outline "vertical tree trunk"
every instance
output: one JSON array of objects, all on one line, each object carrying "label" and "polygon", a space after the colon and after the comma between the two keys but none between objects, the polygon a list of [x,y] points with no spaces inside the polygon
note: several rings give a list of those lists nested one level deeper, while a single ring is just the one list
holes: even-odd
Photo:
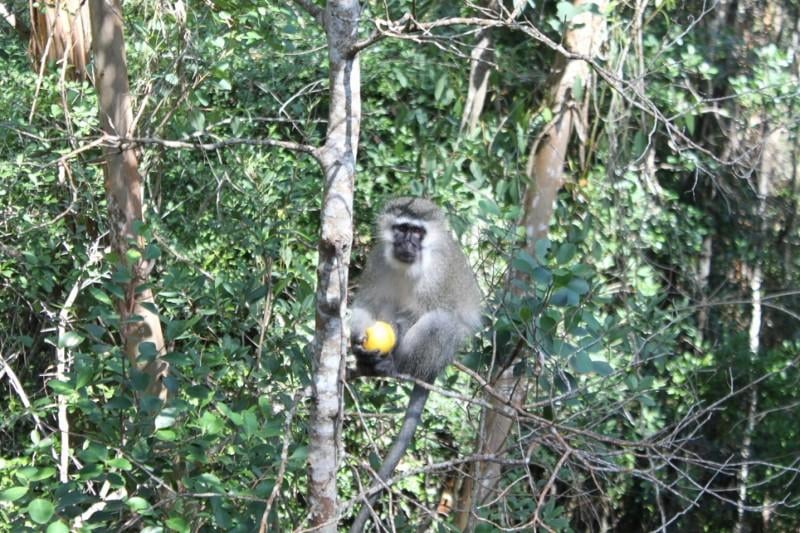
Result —
[{"label": "vertical tree trunk", "polygon": [[[325,178],[321,220],[321,232],[317,273],[315,356],[313,382],[313,404],[309,426],[309,496],[311,524],[317,531],[336,532],[338,520],[336,478],[339,462],[339,448],[342,419],[342,395],[348,336],[345,320],[349,260],[353,235],[353,192],[361,110],[359,59],[352,50],[356,40],[361,8],[357,0],[330,0],[321,16],[327,34],[330,69],[330,105],[328,131],[325,144],[317,153]],[[313,15],[316,11],[310,6]]]},{"label": "vertical tree trunk", "polygon": [[[734,533],[740,533],[744,530],[749,474],[749,465],[752,448],[752,441],[757,422],[758,392],[758,385],[753,385],[750,389],[750,394],[748,398],[748,408],[746,425],[740,451],[741,463],[738,475],[737,502],[737,521],[734,528]],[[751,299],[751,317],[749,329],[749,343],[751,362],[751,367],[755,365],[760,345],[760,341],[762,310],[762,291],[763,273],[760,259],[757,259],[752,271],[750,283]],[[763,211],[761,207],[766,201],[762,196],[759,200],[759,211]],[[763,180],[760,175],[759,180],[759,194],[761,194]],[[753,375],[751,369],[751,380]]]},{"label": "vertical tree trunk", "polygon": [[[590,89],[590,71],[587,63],[571,59],[563,64],[551,88],[549,101],[554,117],[545,127],[532,146],[526,171],[529,182],[524,198],[523,216],[520,222],[526,233],[526,248],[532,251],[536,241],[546,237],[557,194],[563,183],[563,168],[568,143],[576,120],[581,120],[580,104],[571,91],[579,82],[584,88],[584,94]],[[501,475],[501,465],[497,462],[479,462],[475,464],[473,480],[468,478],[462,486],[456,524],[463,529],[469,526],[469,515],[473,506],[483,504],[491,494]],[[573,19],[565,37],[566,47],[571,51],[588,56],[596,56],[605,36],[605,20],[602,15],[594,15],[592,11],[585,11]],[[488,399],[495,409],[483,411],[479,438],[478,453],[482,455],[499,455],[513,425],[513,419],[505,414],[504,403],[492,396]],[[506,369],[493,378],[493,386],[511,406],[523,404],[528,385],[526,377],[514,375],[514,365],[506,365]],[[593,2],[589,0],[575,0],[574,4],[578,9],[585,4],[594,3],[602,14],[606,2]]]},{"label": "vertical tree trunk", "polygon": [[[142,254],[144,239],[136,232],[136,223],[143,220],[142,201],[142,180],[139,174],[137,156],[130,147],[106,146],[104,171],[106,192],[109,212],[112,248],[118,256],[119,268],[127,272],[129,279],[124,285],[124,297],[117,302],[125,353],[133,367],[145,371],[150,377],[149,392],[165,400],[167,392],[162,380],[168,369],[167,363],[159,358],[164,352],[164,342],[159,316],[153,311],[154,301],[151,289],[143,287],[155,262]],[[121,4],[119,0],[89,0],[95,62],[95,83],[98,96],[101,129],[106,134],[126,137],[131,134],[132,113],[124,45]],[[138,361],[141,343],[151,343],[147,350],[151,360],[142,366]]]},{"label": "vertical tree trunk", "polygon": [[89,19],[89,7],[86,0],[49,0],[45,2],[30,0],[29,5],[31,21],[31,28],[29,45],[35,68],[44,60],[56,62],[63,61],[68,67],[66,71],[66,78],[82,80],[86,78],[86,67],[91,46],[91,37]]},{"label": "vertical tree trunk", "polygon": [[707,293],[710,276],[713,253],[713,238],[710,233],[703,238],[701,251],[698,263],[697,281],[700,298],[701,307],[698,311],[697,325],[699,335],[698,342],[702,345],[708,321],[708,316],[709,312],[707,306],[708,302]]},{"label": "vertical tree trunk", "polygon": [[[770,185],[774,178],[773,174],[786,166],[787,161],[782,157],[787,143],[782,137],[784,130],[780,128],[764,136],[760,162],[757,169],[757,200],[756,217],[757,231],[755,237],[756,242],[763,242],[767,228],[767,200],[770,190]],[[759,388],[755,385],[750,388],[748,400],[747,418],[740,451],[741,463],[738,475],[737,500],[737,521],[734,527],[734,533],[740,533],[745,530],[745,522],[750,460],[752,453],[752,443],[757,423],[758,398]],[[750,279],[751,311],[751,318],[748,332],[751,370],[750,379],[753,379],[761,344],[763,278],[763,267],[761,254],[756,254]],[[762,137],[769,129],[768,124],[761,123]]]},{"label": "vertical tree trunk", "polygon": [[[490,29],[483,29],[477,35],[477,41],[471,53],[470,71],[468,92],[462,116],[461,127],[462,133],[471,133],[475,128],[483,109],[488,88],[488,82],[491,64],[494,59],[494,52]],[[487,5],[488,10],[497,11],[497,0],[488,0]]]}]

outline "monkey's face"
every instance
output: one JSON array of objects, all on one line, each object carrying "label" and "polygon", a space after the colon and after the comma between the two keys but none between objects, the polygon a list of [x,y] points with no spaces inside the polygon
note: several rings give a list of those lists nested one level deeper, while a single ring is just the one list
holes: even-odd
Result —
[{"label": "monkey's face", "polygon": [[423,242],[427,234],[427,230],[422,224],[405,221],[398,221],[392,225],[391,229],[392,233],[392,252],[395,259],[400,262],[405,264],[410,265],[416,262],[422,252]]},{"label": "monkey's face", "polygon": [[435,255],[437,251],[448,238],[448,232],[443,214],[432,202],[420,198],[402,197],[391,201],[386,205],[377,220],[378,236],[380,243],[380,252],[387,266],[399,274],[410,279],[430,278]]}]

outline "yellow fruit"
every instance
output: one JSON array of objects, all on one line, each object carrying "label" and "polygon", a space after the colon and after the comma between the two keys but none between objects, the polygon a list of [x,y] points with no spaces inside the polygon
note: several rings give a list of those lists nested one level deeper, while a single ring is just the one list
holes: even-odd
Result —
[{"label": "yellow fruit", "polygon": [[365,338],[361,346],[368,351],[378,351],[383,354],[387,354],[394,348],[396,341],[396,336],[390,324],[382,321],[376,321],[373,325],[366,329],[365,334]]}]

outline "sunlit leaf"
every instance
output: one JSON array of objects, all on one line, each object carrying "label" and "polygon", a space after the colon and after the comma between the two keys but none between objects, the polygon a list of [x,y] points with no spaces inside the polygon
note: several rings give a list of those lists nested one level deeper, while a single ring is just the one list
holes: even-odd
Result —
[{"label": "sunlit leaf", "polygon": [[47,524],[55,512],[55,507],[51,501],[40,498],[32,500],[28,506],[27,511],[30,519],[39,524]]}]

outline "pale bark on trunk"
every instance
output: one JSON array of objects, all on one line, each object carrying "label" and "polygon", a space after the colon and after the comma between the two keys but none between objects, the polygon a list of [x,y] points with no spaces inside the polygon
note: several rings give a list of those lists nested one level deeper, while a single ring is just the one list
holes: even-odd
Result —
[{"label": "pale bark on trunk", "polygon": [[705,332],[708,322],[708,317],[709,313],[708,306],[708,290],[711,271],[713,252],[713,236],[709,234],[703,237],[701,250],[698,263],[697,276],[697,290],[700,300],[700,306],[697,317],[698,339],[698,344],[701,349],[704,340]]},{"label": "pale bark on trunk", "polygon": [[[139,173],[137,155],[131,147],[104,146],[104,163],[105,187],[109,212],[112,248],[118,256],[119,266],[130,274],[130,279],[123,285],[124,297],[117,302],[125,353],[133,368],[146,372],[150,378],[148,392],[165,400],[167,391],[163,381],[169,365],[160,358],[164,351],[164,341],[159,316],[153,312],[154,299],[150,288],[142,289],[154,265],[154,261],[143,257],[133,261],[128,252],[133,248],[141,251],[144,247],[143,238],[135,233],[135,223],[143,220],[142,197],[142,179]],[[95,67],[95,85],[98,97],[101,130],[106,134],[124,138],[131,136],[132,110],[124,45],[122,11],[120,0],[89,0],[90,7]],[[140,347],[145,342],[152,343],[156,356],[144,365],[138,362]]]},{"label": "pale bark on trunk", "polygon": [[17,13],[20,11],[15,9],[14,3],[0,2],[0,16],[8,25],[12,27],[21,39],[26,40],[30,38],[30,29],[18,18]]},{"label": "pale bark on trunk", "polygon": [[87,0],[50,0],[46,2],[38,2],[31,0],[29,6],[31,25],[29,46],[34,65],[38,69],[42,61],[63,62],[66,69],[66,79],[85,80],[87,74],[86,67],[92,42],[89,18],[89,8]]},{"label": "pale bark on trunk", "polygon": [[[789,161],[786,154],[789,143],[784,128],[779,128],[763,137],[760,163],[757,170],[757,198],[756,221],[757,227],[756,242],[762,242],[766,235],[767,225],[767,201],[772,183],[782,180],[780,174],[789,171]],[[749,390],[747,417],[744,434],[740,450],[741,463],[738,474],[737,501],[737,521],[733,529],[734,533],[740,533],[745,530],[749,472],[752,453],[753,436],[758,422],[758,402],[759,386],[753,385]],[[763,283],[764,279],[762,254],[757,253],[750,277],[751,315],[748,333],[751,368],[755,368],[761,347]],[[768,132],[768,125],[762,122],[761,127],[762,132]],[[750,380],[755,379],[751,369]],[[758,122],[757,117],[753,117],[752,122]]]},{"label": "pale bark on trunk", "polygon": [[349,335],[345,317],[347,299],[348,269],[353,236],[353,193],[357,150],[361,115],[359,58],[352,50],[356,41],[361,7],[357,0],[330,0],[323,14],[315,10],[313,5],[300,2],[323,22],[328,41],[330,92],[329,122],[325,145],[316,152],[325,178],[321,218],[321,232],[317,273],[316,322],[312,408],[309,424],[309,486],[310,522],[315,531],[333,532],[337,530],[338,514],[336,476],[340,461],[340,439],[343,416],[343,387],[346,355]]},{"label": "pale bark on trunk", "polygon": [[[546,237],[557,195],[563,183],[563,169],[568,143],[576,121],[581,120],[581,106],[571,91],[579,82],[587,94],[590,88],[590,71],[588,63],[578,60],[565,61],[562,69],[555,78],[550,92],[549,103],[554,117],[533,143],[526,172],[530,181],[524,197],[523,216],[520,222],[526,233],[526,248],[533,251],[536,241]],[[499,456],[514,423],[514,419],[504,413],[509,405],[521,406],[527,394],[528,380],[523,376],[514,376],[514,364],[505,364],[505,370],[493,378],[493,387],[507,400],[503,403],[493,396],[488,399],[495,409],[483,411],[477,454]],[[488,501],[501,475],[501,464],[497,462],[478,462],[475,466],[473,479],[467,478],[463,484],[456,524],[462,529],[469,527],[469,516],[474,507]],[[605,36],[605,18],[601,15],[594,15],[592,11],[586,11],[573,19],[565,37],[566,47],[572,52],[591,57],[596,56]],[[577,0],[573,3],[577,8],[593,2],[602,14],[606,3],[589,0]]]},{"label": "pale bark on trunk", "polygon": [[[470,134],[476,127],[484,106],[488,87],[488,81],[494,56],[493,42],[490,29],[483,29],[477,35],[476,43],[471,53],[470,71],[468,92],[461,120],[461,133]],[[487,5],[487,10],[496,11],[498,7],[496,0],[488,0]]]}]

